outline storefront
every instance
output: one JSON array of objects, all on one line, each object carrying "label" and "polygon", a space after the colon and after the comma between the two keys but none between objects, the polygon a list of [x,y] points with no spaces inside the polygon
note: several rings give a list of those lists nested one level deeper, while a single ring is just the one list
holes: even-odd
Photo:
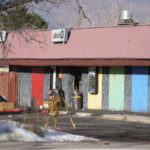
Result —
[{"label": "storefront", "polygon": [[[49,90],[56,89],[58,81],[61,82],[66,102],[70,107],[73,89],[78,89],[82,96],[83,108],[87,109],[110,110],[121,111],[150,112],[150,92],[149,83],[150,50],[149,38],[150,32],[150,25],[140,25],[138,26],[123,26],[100,28],[72,29],[71,30],[61,29],[52,31],[50,30],[35,30],[22,32],[23,36],[15,32],[9,32],[6,39],[7,40],[0,44],[1,54],[0,64],[12,66],[10,72],[15,72],[17,80],[14,83],[17,90],[17,97],[16,101],[20,104],[27,104],[30,108],[33,98],[37,105],[42,105],[44,100],[47,100],[49,96]],[[5,45],[5,50],[3,50],[3,45]],[[50,39],[52,33],[53,39]],[[25,33],[28,32],[30,36]]]}]

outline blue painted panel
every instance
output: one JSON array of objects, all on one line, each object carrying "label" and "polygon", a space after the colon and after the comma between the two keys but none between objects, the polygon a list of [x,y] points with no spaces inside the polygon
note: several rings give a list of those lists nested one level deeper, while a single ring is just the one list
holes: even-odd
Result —
[{"label": "blue painted panel", "polygon": [[148,102],[148,67],[133,67],[132,70],[132,111],[141,112],[147,112]]}]

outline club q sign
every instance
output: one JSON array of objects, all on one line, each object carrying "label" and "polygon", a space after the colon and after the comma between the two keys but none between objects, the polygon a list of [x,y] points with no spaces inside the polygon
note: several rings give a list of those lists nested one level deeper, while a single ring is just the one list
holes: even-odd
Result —
[{"label": "club q sign", "polygon": [[63,42],[63,43],[67,42],[68,38],[68,30],[66,29],[55,29],[51,31],[51,41],[54,43]]}]

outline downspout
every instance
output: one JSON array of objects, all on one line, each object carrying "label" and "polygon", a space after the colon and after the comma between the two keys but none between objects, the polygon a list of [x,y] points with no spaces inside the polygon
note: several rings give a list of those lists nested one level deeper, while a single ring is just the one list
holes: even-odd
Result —
[{"label": "downspout", "polygon": [[56,67],[52,67],[53,73],[53,82],[52,87],[54,91],[56,88],[56,78],[57,72],[56,71]]}]

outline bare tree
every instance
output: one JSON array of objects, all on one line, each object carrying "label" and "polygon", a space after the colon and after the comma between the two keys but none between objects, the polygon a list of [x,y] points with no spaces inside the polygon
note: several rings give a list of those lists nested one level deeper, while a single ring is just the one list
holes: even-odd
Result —
[{"label": "bare tree", "polygon": [[79,2],[79,0],[76,0],[77,5],[79,9],[79,12],[78,13],[81,19],[82,18],[87,19],[90,24],[92,24],[91,20],[88,18],[83,9]]},{"label": "bare tree", "polygon": [[12,8],[16,7],[16,6],[29,3],[33,1],[37,3],[39,3],[41,1],[46,1],[52,4],[58,5],[68,0],[9,0],[11,1],[7,0],[0,0],[0,6],[1,12],[4,11],[5,11]]},{"label": "bare tree", "polygon": [[78,8],[77,16],[73,22],[72,22],[70,26],[73,27],[80,27],[82,23],[82,22],[84,19],[87,20],[90,25],[92,24],[91,20],[90,19],[85,12],[79,1],[80,0],[75,0],[76,3]]},{"label": "bare tree", "polygon": [[[1,17],[2,13],[7,13],[12,12],[9,10],[16,8],[17,6],[31,4],[33,2],[37,3],[37,4],[41,2],[47,4],[47,3],[51,4],[51,7],[56,6],[61,6],[61,4],[66,3],[72,0],[0,0],[0,20],[1,20]],[[15,35],[20,36],[28,43],[33,40],[37,42],[40,44],[44,42],[42,41],[37,40],[38,35],[36,34],[39,34],[35,31],[32,32],[32,35],[28,34],[28,32],[26,31],[22,31],[20,30],[22,29],[17,29],[21,31],[16,31],[15,30]],[[89,24],[92,24],[90,19],[87,16],[81,4],[80,5],[80,0],[75,0],[76,4],[77,4],[78,12],[78,26],[76,27],[80,27],[81,23],[81,22],[83,19],[87,20]],[[3,56],[3,58],[7,60],[8,53],[10,52],[11,47],[11,43],[13,39],[12,37],[12,39],[9,44],[7,41],[5,44],[5,42],[0,45],[3,51],[2,50]],[[0,25],[1,26],[3,26],[2,22],[0,21]],[[37,36],[34,36],[35,35]]]},{"label": "bare tree", "polygon": [[[37,3],[37,4],[41,2],[44,3],[45,3],[46,6],[48,3],[52,5],[47,6],[50,7],[46,10],[42,8],[37,8],[35,9],[39,9],[43,11],[47,11],[49,14],[49,12],[51,9],[51,8],[59,6],[64,3],[68,3],[72,1],[70,0],[0,0],[0,16],[3,13],[9,13],[9,10],[14,8],[18,6],[19,5],[25,5],[29,4],[31,8],[33,6],[32,3],[32,2]],[[77,5],[78,9],[78,17],[76,19],[76,25],[77,23],[76,27],[80,27],[82,20],[86,19],[91,26],[92,22],[91,21],[85,12],[82,5],[80,4],[80,0],[74,0]],[[2,27],[1,23],[0,24]]]}]

